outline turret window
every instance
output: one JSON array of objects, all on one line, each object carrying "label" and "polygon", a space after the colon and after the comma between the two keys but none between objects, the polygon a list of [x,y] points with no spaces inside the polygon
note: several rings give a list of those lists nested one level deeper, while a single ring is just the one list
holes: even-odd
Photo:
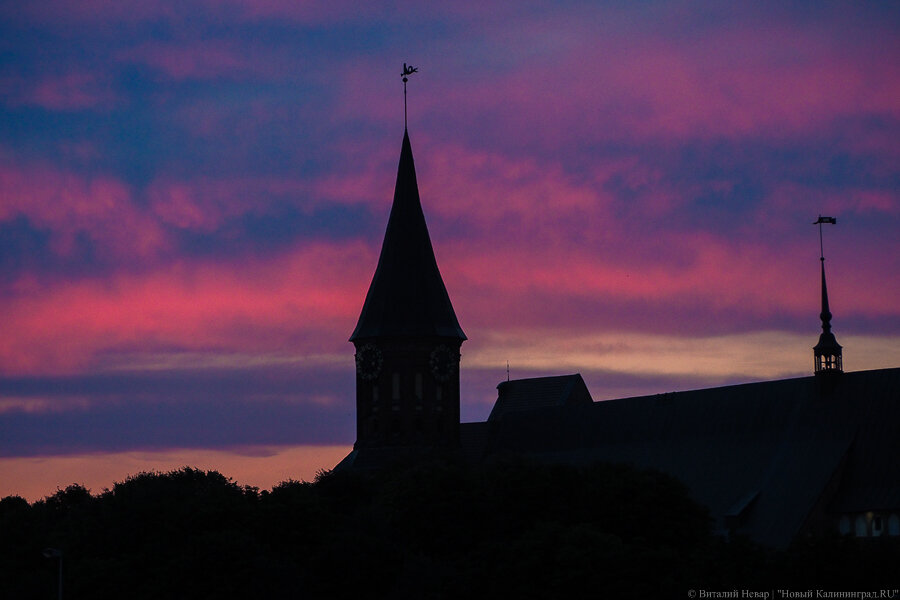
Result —
[{"label": "turret window", "polygon": [[888,535],[893,536],[900,536],[900,517],[896,514],[891,514],[888,519]]},{"label": "turret window", "polygon": [[417,400],[421,401],[423,398],[423,377],[421,373],[415,373],[415,396]]},{"label": "turret window", "polygon": [[838,529],[842,535],[851,533],[851,519],[852,521],[852,532],[855,537],[871,537],[890,536],[895,537],[900,536],[900,517],[896,513],[884,514],[879,514],[869,511],[855,516],[843,515],[838,522]]},{"label": "turret window", "polygon": [[846,535],[850,533],[850,519],[846,514],[840,518],[839,523],[839,531],[842,535]]},{"label": "turret window", "polygon": [[865,516],[861,515],[858,515],[855,522],[855,535],[858,537],[867,537],[867,525]]},{"label": "turret window", "polygon": [[881,515],[876,515],[872,517],[872,536],[876,537],[882,535],[883,531],[883,519]]}]

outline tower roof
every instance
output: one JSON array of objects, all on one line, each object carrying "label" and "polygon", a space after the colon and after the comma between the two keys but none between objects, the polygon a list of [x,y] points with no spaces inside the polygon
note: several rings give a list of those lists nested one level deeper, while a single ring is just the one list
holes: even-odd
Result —
[{"label": "tower roof", "polygon": [[467,339],[459,324],[436,262],[419,196],[413,157],[408,132],[404,131],[403,140],[392,207],[379,260],[356,327],[349,340],[388,336],[435,336]]},{"label": "tower roof", "polygon": [[821,300],[822,306],[820,316],[823,331],[820,335],[819,340],[814,349],[815,355],[840,355],[842,348],[831,331],[831,321],[832,315],[830,311],[828,300],[824,266],[824,258],[821,258]]}]

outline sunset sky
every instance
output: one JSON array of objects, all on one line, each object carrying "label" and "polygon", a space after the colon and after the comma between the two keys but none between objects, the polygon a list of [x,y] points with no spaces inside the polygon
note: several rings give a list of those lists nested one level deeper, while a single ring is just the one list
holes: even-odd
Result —
[{"label": "sunset sky", "polygon": [[355,440],[353,332],[377,259],[392,197],[403,131],[402,63],[420,68],[409,81],[409,129],[423,204],[436,256],[467,341],[462,348],[462,420],[485,420],[509,365],[511,378],[581,372],[596,400],[811,374],[819,322],[819,214],[838,218],[823,231],[830,301],[846,371],[900,366],[900,4],[893,2],[390,2],[207,1],[33,0],[0,3],[0,497],[17,492],[32,501],[76,481],[97,492],[139,470],[198,465],[262,487],[334,466]]}]

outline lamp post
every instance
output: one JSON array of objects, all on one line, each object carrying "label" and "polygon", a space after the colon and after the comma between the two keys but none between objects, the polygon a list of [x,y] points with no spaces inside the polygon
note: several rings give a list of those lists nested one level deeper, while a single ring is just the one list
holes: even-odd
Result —
[{"label": "lamp post", "polygon": [[47,547],[41,552],[45,558],[58,558],[58,599],[62,600],[63,596],[63,552],[59,549]]}]

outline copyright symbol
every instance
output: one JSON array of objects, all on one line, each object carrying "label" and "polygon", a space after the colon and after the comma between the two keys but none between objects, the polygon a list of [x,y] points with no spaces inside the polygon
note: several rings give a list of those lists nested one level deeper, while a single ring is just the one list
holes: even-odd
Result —
[{"label": "copyright symbol", "polygon": [[688,597],[691,598],[695,598],[697,594],[695,590],[692,589],[688,591]]}]

